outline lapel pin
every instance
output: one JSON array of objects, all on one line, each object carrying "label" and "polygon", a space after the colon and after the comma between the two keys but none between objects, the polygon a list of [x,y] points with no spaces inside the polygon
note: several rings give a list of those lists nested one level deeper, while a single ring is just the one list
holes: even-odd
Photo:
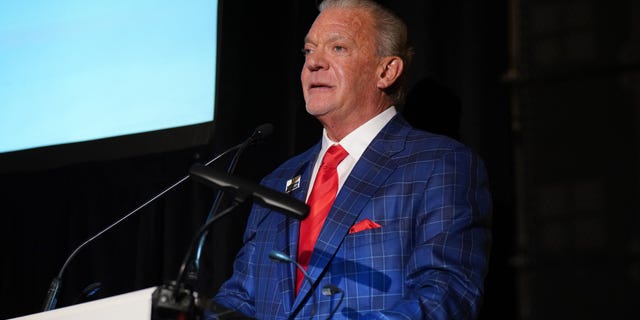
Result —
[{"label": "lapel pin", "polygon": [[288,180],[286,184],[285,192],[288,193],[290,193],[295,190],[299,188],[301,176],[299,175],[298,175],[293,178]]}]

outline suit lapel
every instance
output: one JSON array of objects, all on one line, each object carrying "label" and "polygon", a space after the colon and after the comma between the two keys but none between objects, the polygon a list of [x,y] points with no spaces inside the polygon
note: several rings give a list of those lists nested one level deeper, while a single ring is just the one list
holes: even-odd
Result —
[{"label": "suit lapel", "polygon": [[[310,184],[311,174],[315,161],[320,149],[321,145],[317,144],[314,148],[309,151],[307,157],[295,173],[294,177],[299,175],[301,176],[299,188],[294,190],[289,194],[293,197],[304,202],[306,202],[307,191]],[[289,251],[290,257],[297,259],[297,243],[300,221],[296,219],[287,219],[288,222],[284,229],[280,230],[283,234],[288,233],[289,237],[288,238],[287,248]]]},{"label": "suit lapel", "polygon": [[[276,242],[275,240],[276,249],[281,251],[293,259],[297,259],[297,243],[300,221],[286,216],[277,227]],[[306,159],[303,159],[300,166],[296,169],[291,177],[284,177],[284,181],[300,175],[300,183],[299,187],[291,191],[288,195],[305,202],[307,192],[310,182],[311,172],[321,145],[319,144],[309,150]],[[295,277],[297,270],[296,266],[291,263],[276,263],[281,280],[283,310],[292,310],[291,308],[295,294]],[[287,185],[282,185],[278,191],[284,192]]]},{"label": "suit lapel", "polygon": [[[395,116],[374,139],[356,164],[347,180],[338,194],[315,245],[314,251],[307,271],[314,282],[325,272],[331,260],[336,253],[349,230],[356,221],[367,203],[396,167],[394,155],[404,148],[404,144],[409,127],[401,118]],[[305,281],[302,286],[301,290],[294,303],[294,309],[310,295],[310,285]]]}]

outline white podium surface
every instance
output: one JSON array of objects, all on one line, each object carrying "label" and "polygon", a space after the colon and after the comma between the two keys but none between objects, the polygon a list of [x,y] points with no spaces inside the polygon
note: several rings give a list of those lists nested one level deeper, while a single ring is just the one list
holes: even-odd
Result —
[{"label": "white podium surface", "polygon": [[151,299],[156,287],[152,287],[102,299],[48,311],[20,317],[12,319],[19,320],[78,320],[82,319],[101,320],[134,320],[151,319]]}]

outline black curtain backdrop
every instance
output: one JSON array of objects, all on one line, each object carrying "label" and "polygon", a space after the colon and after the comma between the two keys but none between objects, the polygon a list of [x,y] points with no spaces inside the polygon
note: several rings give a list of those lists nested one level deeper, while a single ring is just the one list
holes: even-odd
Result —
[{"label": "black curtain backdrop", "polygon": [[[319,139],[322,129],[315,119],[306,114],[300,88],[299,73],[304,60],[300,51],[304,37],[316,14],[316,0],[257,1],[227,0],[221,4],[218,105],[211,144],[176,151],[111,160],[80,163],[50,169],[3,173],[0,177],[0,195],[2,262],[0,266],[0,319],[39,312],[49,284],[73,249],[89,237],[118,219],[185,175],[193,163],[202,162],[246,138],[257,125],[271,121],[277,128],[269,141],[245,151],[235,174],[257,182],[285,159],[306,149]],[[499,81],[506,68],[506,1],[443,1],[421,0],[417,1],[382,1],[398,12],[409,24],[411,40],[417,53],[409,74],[410,86],[416,88],[403,111],[415,126],[454,136],[475,149],[484,159],[488,167],[494,195],[494,241],[485,302],[481,318],[515,318],[516,304],[514,273],[507,263],[513,252],[513,210],[511,144],[506,87]],[[59,307],[74,304],[86,286],[99,281],[103,288],[94,298],[101,298],[159,285],[175,278],[188,245],[207,215],[215,194],[214,190],[188,180],[81,251],[65,271]],[[205,245],[199,292],[210,298],[231,272],[233,258],[240,245],[248,211],[246,205],[213,226]],[[226,169],[227,158],[215,166]]]}]

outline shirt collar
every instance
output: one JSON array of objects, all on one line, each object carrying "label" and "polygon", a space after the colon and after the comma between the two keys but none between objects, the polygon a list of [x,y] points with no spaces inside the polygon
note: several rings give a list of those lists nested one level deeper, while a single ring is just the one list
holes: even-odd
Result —
[{"label": "shirt collar", "polygon": [[338,142],[333,141],[327,137],[326,129],[323,129],[322,148],[320,154],[322,155],[332,145],[338,143],[348,152],[350,157],[353,157],[357,161],[374,138],[391,119],[396,115],[397,111],[395,107],[391,106],[350,133]]}]

